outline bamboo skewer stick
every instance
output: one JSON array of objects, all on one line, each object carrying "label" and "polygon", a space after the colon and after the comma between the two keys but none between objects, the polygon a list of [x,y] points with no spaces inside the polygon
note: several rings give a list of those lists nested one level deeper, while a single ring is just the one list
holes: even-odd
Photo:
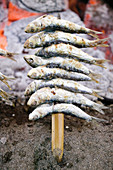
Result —
[{"label": "bamboo skewer stick", "polygon": [[[52,114],[52,151],[54,156],[57,160],[59,163],[62,159],[64,146],[64,115],[63,113],[60,113],[56,114]],[[61,19],[60,13],[59,15],[58,13],[58,18]]]},{"label": "bamboo skewer stick", "polygon": [[63,113],[59,113],[57,114],[52,114],[52,151],[54,156],[57,160],[59,163],[62,159],[63,154],[64,142],[64,115]]}]

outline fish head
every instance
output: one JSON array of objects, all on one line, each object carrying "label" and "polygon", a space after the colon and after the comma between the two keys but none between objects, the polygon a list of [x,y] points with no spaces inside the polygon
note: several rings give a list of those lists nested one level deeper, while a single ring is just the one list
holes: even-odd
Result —
[{"label": "fish head", "polygon": [[29,65],[30,63],[30,65],[34,63],[34,61],[31,55],[26,55],[25,57],[24,55],[24,59]]},{"label": "fish head", "polygon": [[34,68],[30,70],[27,75],[29,78],[36,79],[37,75],[36,70],[35,72]]},{"label": "fish head", "polygon": [[33,33],[40,32],[42,28],[42,20],[41,22],[38,18],[37,20],[35,20],[28,24],[26,28],[25,27],[25,32],[28,33]]},{"label": "fish head", "polygon": [[54,19],[57,18],[51,15],[44,15],[36,19],[30,23],[29,23],[25,29],[25,32],[28,33],[34,33],[39,32],[45,30],[46,25],[48,25],[52,22],[50,21]]}]

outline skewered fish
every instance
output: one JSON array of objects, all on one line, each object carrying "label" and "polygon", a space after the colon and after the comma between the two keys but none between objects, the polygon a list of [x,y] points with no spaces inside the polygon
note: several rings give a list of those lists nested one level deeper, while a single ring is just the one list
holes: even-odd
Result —
[{"label": "skewered fish", "polygon": [[17,54],[16,53],[12,53],[7,51],[0,48],[0,56],[3,56],[15,61],[17,61],[13,58],[15,54],[16,56]]},{"label": "skewered fish", "polygon": [[84,52],[80,49],[71,45],[67,44],[60,43],[62,44],[54,44],[48,47],[38,49],[38,50],[35,54],[35,55],[40,56],[47,58],[49,57],[58,56],[74,58],[78,60],[83,61],[87,63],[93,64],[103,67],[105,67],[101,64],[103,63],[107,60],[99,59],[95,58]]},{"label": "skewered fish", "polygon": [[24,58],[29,65],[33,67],[36,67],[45,65],[49,67],[53,67],[60,68],[70,71],[73,71],[81,73],[87,74],[87,75],[91,73],[94,74],[94,73],[85,66],[79,62],[74,59],[65,58],[59,57],[53,57],[46,59],[42,59],[44,58],[34,55],[25,55]]},{"label": "skewered fish", "polygon": [[91,94],[95,96],[98,96],[95,90],[90,89],[82,85],[77,82],[70,80],[62,79],[58,78],[60,79],[54,79],[49,81],[37,80],[34,81],[29,84],[25,91],[25,95],[30,95],[38,90],[38,89],[46,87],[52,87],[50,88],[57,87],[73,92],[77,93],[76,92],[80,93]]},{"label": "skewered fish", "polygon": [[[86,106],[98,111],[103,114],[102,109],[107,109],[102,105],[98,104],[88,99],[79,93],[85,93],[92,94],[98,97],[95,90],[90,89],[81,85],[77,82],[71,80],[93,80],[93,76],[98,76],[78,61],[82,61],[90,64],[94,64],[106,68],[102,65],[106,60],[97,59],[91,56],[76,47],[86,47],[103,46],[108,47],[105,43],[108,39],[99,39],[91,41],[69,33],[83,33],[91,35],[97,38],[97,34],[101,34],[101,32],[94,31],[90,29],[83,27],[69,21],[63,20],[50,15],[45,15],[40,17],[33,21],[26,27],[25,32],[32,32],[30,33],[40,32],[35,35],[31,37],[25,42],[24,47],[27,48],[31,48],[44,47],[38,49],[35,55],[25,55],[24,58],[32,67],[37,67],[30,70],[27,76],[34,79],[39,79],[32,82],[26,89],[25,94],[31,96],[27,103],[29,106],[38,107],[29,115],[29,119],[32,120],[42,117],[50,113],[69,113],[84,119],[89,120],[95,119],[100,120],[100,119],[90,116],[83,111],[79,108],[71,103],[74,103],[82,107]],[[52,102],[59,102],[62,104],[51,105]],[[50,104],[43,104],[48,103]]]},{"label": "skewered fish", "polygon": [[38,90],[34,93],[31,95],[30,99],[29,99],[27,104],[30,106],[34,106],[35,107],[44,103],[51,102],[58,102],[71,103],[75,103],[82,106],[86,106],[91,108],[103,114],[103,113],[102,109],[107,108],[90,100],[85,97],[81,94],[80,93],[76,93],[70,92],[66,90],[58,88],[54,88],[46,87],[44,88],[42,88]]},{"label": "skewered fish", "polygon": [[25,32],[28,33],[32,33],[39,32],[44,30],[49,31],[54,30],[58,30],[71,33],[83,33],[91,35],[97,37],[97,34],[102,34],[102,32],[99,32],[86,28],[74,23],[62,19],[58,19],[58,18],[51,15],[44,15],[36,19],[30,23],[29,23],[25,29]]},{"label": "skewered fish", "polygon": [[35,120],[41,118],[42,118],[47,115],[53,113],[60,113],[71,114],[77,117],[84,119],[88,121],[91,121],[93,119],[100,121],[105,121],[105,120],[94,117],[89,115],[82,110],[76,106],[72,104],[60,103],[62,104],[57,104],[53,105],[45,104],[38,107],[31,113],[30,112],[29,119],[30,120]]},{"label": "skewered fish", "polygon": [[43,79],[48,80],[46,79],[60,78],[72,80],[84,81],[88,81],[92,79],[88,76],[81,73],[73,72],[69,72],[62,69],[56,68],[48,68],[44,66],[40,66],[36,68],[32,68],[28,73],[28,77],[32,78],[33,79]]},{"label": "skewered fish", "polygon": [[51,32],[47,32],[41,31],[43,32],[40,32],[32,36],[25,42],[24,47],[25,48],[33,48],[47,46],[53,44],[63,43],[70,44],[75,46],[84,48],[89,47],[93,47],[100,46],[105,47],[109,45],[105,44],[104,44],[108,39],[109,38],[104,39],[100,39],[94,40],[93,41],[77,36],[74,34],[67,33],[59,31]]}]

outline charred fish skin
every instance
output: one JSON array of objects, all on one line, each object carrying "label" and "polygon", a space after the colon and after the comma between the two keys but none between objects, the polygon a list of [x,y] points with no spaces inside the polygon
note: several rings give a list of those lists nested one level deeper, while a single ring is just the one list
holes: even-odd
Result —
[{"label": "charred fish skin", "polygon": [[91,56],[88,54],[84,52],[80,49],[71,45],[67,44],[60,43],[62,44],[54,44],[48,47],[42,48],[37,50],[37,53],[36,51],[35,55],[44,57],[45,58],[56,56],[65,57],[73,58],[80,61],[83,61],[90,64],[97,64],[95,65],[99,64],[102,65],[100,64],[104,62],[107,60],[100,60]]},{"label": "charred fish skin", "polygon": [[37,91],[38,89],[46,87],[52,87],[50,88],[56,87],[60,88],[73,92],[77,93],[78,91],[78,93],[93,94],[93,90],[90,89],[82,85],[77,82],[70,80],[63,79],[57,78],[59,79],[54,79],[49,81],[37,80],[34,81],[29,84],[25,91],[25,95],[30,95]]},{"label": "charred fish skin", "polygon": [[60,78],[72,80],[83,81],[90,81],[91,79],[90,77],[84,74],[75,72],[70,72],[62,69],[56,68],[48,68],[44,66],[40,66],[36,68],[33,68],[29,71],[27,75],[29,75],[27,76],[33,79],[41,79],[48,80],[56,78]]},{"label": "charred fish skin", "polygon": [[66,90],[58,88],[54,88],[46,87],[44,88],[42,88],[38,90],[34,93],[31,95],[30,99],[29,99],[27,104],[30,106],[35,107],[42,104],[49,102],[49,103],[53,102],[57,102],[72,103],[70,104],[75,103],[82,106],[86,106],[98,111],[99,112],[103,114],[102,108],[103,110],[104,108],[105,107],[92,101],[86,98],[86,97],[79,93],[76,93],[70,92]]},{"label": "charred fish skin", "polygon": [[92,47],[102,46],[106,46],[108,45],[103,43],[109,39],[103,39],[93,40],[93,41],[83,38],[80,37],[75,35],[75,34],[66,33],[61,31],[47,32],[41,31],[43,32],[40,32],[30,37],[24,44],[24,48],[35,48],[39,47],[48,46],[52,44],[64,43],[79,47],[83,48]]},{"label": "charred fish skin", "polygon": [[95,119],[101,121],[105,121],[102,119],[100,119],[89,115],[82,110],[76,106],[72,104],[60,103],[62,104],[49,105],[43,104],[43,108],[42,105],[38,107],[31,113],[30,112],[29,119],[30,120],[34,120],[45,117],[47,115],[53,113],[59,113],[70,114],[79,118],[84,119],[88,121],[92,121],[90,120]]},{"label": "charred fish skin", "polygon": [[42,57],[34,55],[25,55],[24,58],[27,63],[31,66],[35,68],[36,67],[45,65],[49,67],[53,66],[51,67],[56,68],[61,68],[68,71],[74,71],[80,73],[86,74],[87,75],[91,73],[91,70],[90,70],[85,66],[81,63],[77,61],[74,59],[65,58],[59,57],[52,57],[47,59],[43,59]]},{"label": "charred fish skin", "polygon": [[58,18],[51,15],[46,15],[42,16],[36,19],[26,26],[28,27],[25,28],[25,32],[28,33],[34,33],[39,32],[45,30],[49,31],[50,30],[58,30],[71,33],[83,33],[91,35],[96,36],[96,34],[101,34],[103,33],[99,32],[83,27],[77,24],[73,23],[72,22],[61,19],[58,19]]}]

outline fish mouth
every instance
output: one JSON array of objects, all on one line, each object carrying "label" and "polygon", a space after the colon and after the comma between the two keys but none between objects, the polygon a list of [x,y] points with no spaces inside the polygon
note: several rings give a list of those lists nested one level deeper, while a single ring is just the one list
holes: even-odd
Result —
[{"label": "fish mouth", "polygon": [[24,43],[24,48],[29,48],[29,40],[25,40],[27,41]]},{"label": "fish mouth", "polygon": [[30,26],[27,26],[24,31],[27,33],[28,33],[29,27]]},{"label": "fish mouth", "polygon": [[29,33],[31,30],[31,28],[28,24],[24,31],[27,33]]}]

